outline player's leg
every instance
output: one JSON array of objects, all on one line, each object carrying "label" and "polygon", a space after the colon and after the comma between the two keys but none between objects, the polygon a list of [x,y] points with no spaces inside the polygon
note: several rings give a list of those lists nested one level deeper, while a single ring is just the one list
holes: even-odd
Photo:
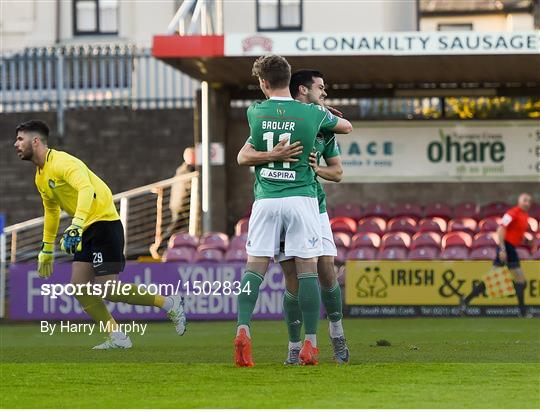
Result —
[{"label": "player's leg", "polygon": [[527,315],[526,310],[524,294],[525,296],[526,279],[520,265],[520,260],[516,250],[513,245],[507,244],[506,250],[507,252],[507,264],[508,268],[514,277],[513,282],[518,302],[519,311],[521,316],[523,317]]},{"label": "player's leg", "polygon": [[288,259],[279,262],[284,273],[286,289],[283,298],[284,319],[286,323],[289,338],[287,359],[284,363],[288,365],[296,365],[300,363],[299,356],[301,345],[302,313],[300,309],[298,297],[298,289],[299,285],[296,270],[295,259]]}]

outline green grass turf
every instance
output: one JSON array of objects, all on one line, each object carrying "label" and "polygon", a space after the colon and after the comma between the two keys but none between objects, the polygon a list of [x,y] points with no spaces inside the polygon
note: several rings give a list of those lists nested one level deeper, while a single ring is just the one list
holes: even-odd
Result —
[{"label": "green grass turf", "polygon": [[[540,319],[444,319],[348,319],[344,321],[352,358],[351,365],[339,367],[332,363],[330,347],[326,335],[326,321],[322,322],[320,334],[321,364],[316,367],[287,367],[280,365],[286,354],[286,331],[282,322],[253,322],[255,369],[239,369],[232,366],[232,340],[235,327],[233,322],[207,322],[191,323],[186,336],[178,337],[169,323],[150,323],[144,336],[133,335],[134,348],[126,351],[90,351],[90,347],[101,340],[99,335],[67,334],[44,335],[39,332],[39,324],[0,324],[1,341],[0,408],[311,408],[540,408]],[[384,338],[392,343],[390,347],[376,347],[375,341]]]}]

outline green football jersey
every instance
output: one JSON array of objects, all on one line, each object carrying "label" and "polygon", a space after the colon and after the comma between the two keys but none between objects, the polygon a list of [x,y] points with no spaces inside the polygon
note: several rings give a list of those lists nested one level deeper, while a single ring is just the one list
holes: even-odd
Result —
[{"label": "green football jersey", "polygon": [[[317,153],[317,164],[320,164],[320,158],[329,159],[340,155],[339,147],[336,140],[334,133],[330,131],[320,131],[317,136],[313,151]],[[317,178],[316,180],[317,195],[319,206],[319,213],[324,213],[327,211],[326,202],[326,195],[321,184]]]},{"label": "green football jersey", "polygon": [[339,119],[320,106],[302,103],[291,98],[272,98],[261,102],[255,102],[247,109],[247,115],[250,128],[251,143],[257,151],[271,151],[281,140],[288,139],[290,144],[300,141],[304,151],[298,158],[299,162],[272,162],[255,167],[255,182],[254,189],[255,199],[299,196],[310,197],[318,197],[317,188],[314,171],[309,164],[309,154],[313,149],[318,131],[332,131]]}]

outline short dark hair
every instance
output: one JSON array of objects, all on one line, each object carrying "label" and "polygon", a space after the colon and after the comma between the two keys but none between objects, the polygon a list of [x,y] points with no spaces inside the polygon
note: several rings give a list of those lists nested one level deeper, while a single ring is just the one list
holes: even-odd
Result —
[{"label": "short dark hair", "polygon": [[289,86],[292,97],[295,98],[299,93],[299,86],[303,85],[309,89],[311,88],[314,82],[313,79],[315,77],[319,78],[323,78],[323,74],[317,70],[309,69],[303,69],[296,71],[292,74]]},{"label": "short dark hair", "polygon": [[285,58],[277,55],[260,56],[253,64],[252,73],[253,75],[269,82],[270,88],[275,89],[286,88],[289,84],[291,76],[291,67]]},{"label": "short dark hair", "polygon": [[16,128],[16,133],[23,132],[33,132],[38,134],[43,142],[47,143],[49,136],[49,129],[48,125],[44,122],[39,120],[30,120],[19,124]]}]

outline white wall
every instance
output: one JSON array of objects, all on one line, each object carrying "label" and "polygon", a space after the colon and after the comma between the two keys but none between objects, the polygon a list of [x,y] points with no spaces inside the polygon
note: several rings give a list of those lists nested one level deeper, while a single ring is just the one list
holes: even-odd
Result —
[{"label": "white wall", "polygon": [[422,17],[420,24],[421,31],[438,31],[438,24],[473,24],[473,31],[525,31],[534,30],[534,25],[533,16],[525,13],[507,15],[499,14],[474,16],[476,15],[460,16],[428,17]]}]

